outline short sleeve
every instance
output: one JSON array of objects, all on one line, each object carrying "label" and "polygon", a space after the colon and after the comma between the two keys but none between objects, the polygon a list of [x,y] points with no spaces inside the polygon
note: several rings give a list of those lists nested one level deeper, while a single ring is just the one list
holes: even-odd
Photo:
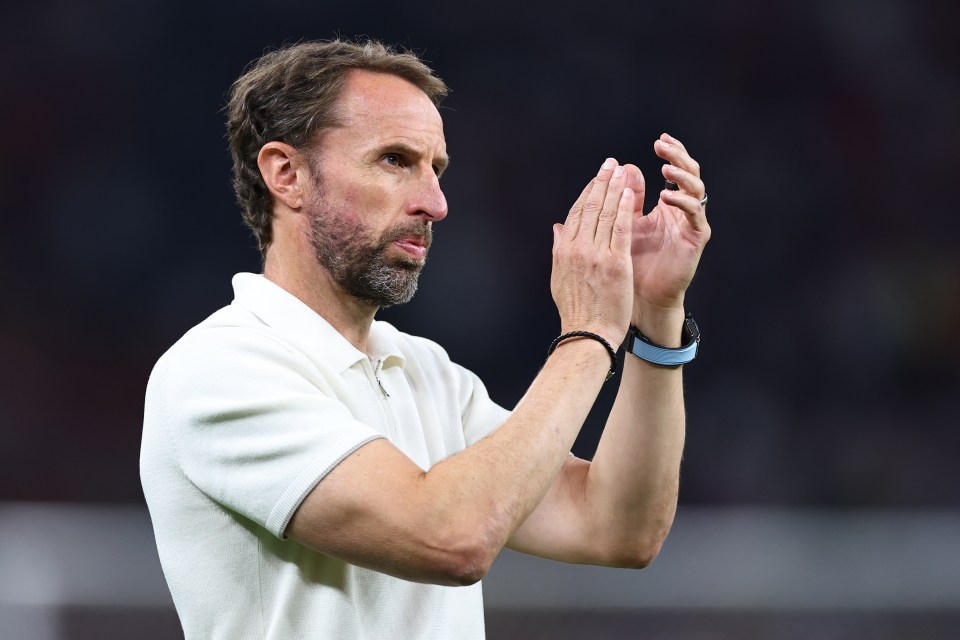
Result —
[{"label": "short sleeve", "polygon": [[160,420],[172,442],[176,464],[189,481],[218,504],[256,522],[280,538],[302,500],[328,472],[353,451],[382,434],[355,419],[348,408],[334,396],[324,373],[299,352],[265,332],[253,328],[219,327],[196,330],[188,334],[157,363],[148,388],[147,419]]},{"label": "short sleeve", "polygon": [[480,378],[470,371],[458,365],[452,365],[458,369],[462,380],[461,405],[465,441],[467,446],[471,446],[503,424],[510,415],[509,411],[495,402],[490,398],[486,388]]}]

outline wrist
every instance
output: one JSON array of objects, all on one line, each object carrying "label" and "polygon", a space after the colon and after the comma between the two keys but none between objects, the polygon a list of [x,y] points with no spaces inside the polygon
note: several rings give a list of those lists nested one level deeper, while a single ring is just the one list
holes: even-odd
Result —
[{"label": "wrist", "polygon": [[605,338],[595,333],[587,331],[571,331],[563,333],[554,340],[548,348],[547,355],[548,360],[557,348],[565,344],[570,341],[576,341],[582,339],[587,339],[586,342],[596,345],[592,348],[597,349],[601,347],[606,351],[610,361],[610,365],[605,380],[609,380],[616,372],[617,365],[616,350]]},{"label": "wrist", "polygon": [[700,337],[700,330],[691,314],[686,314],[683,325],[679,347],[671,347],[656,343],[637,329],[632,327],[625,345],[626,351],[654,365],[671,368],[688,363],[696,357],[699,349]]},{"label": "wrist", "polygon": [[569,325],[566,323],[561,323],[560,333],[563,334],[574,332],[586,332],[595,334],[602,338],[616,349],[623,343],[629,331],[629,325],[620,330],[596,327],[588,324],[580,325]]},{"label": "wrist", "polygon": [[680,347],[681,335],[685,318],[685,312],[682,304],[678,306],[664,307],[642,302],[635,307],[631,325],[656,344],[670,348]]}]

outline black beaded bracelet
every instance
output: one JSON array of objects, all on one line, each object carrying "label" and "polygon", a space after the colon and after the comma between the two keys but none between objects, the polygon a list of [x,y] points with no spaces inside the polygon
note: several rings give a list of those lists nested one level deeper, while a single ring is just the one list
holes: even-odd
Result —
[{"label": "black beaded bracelet", "polygon": [[608,341],[599,335],[591,332],[583,331],[573,331],[562,334],[553,340],[548,349],[547,358],[551,355],[559,344],[566,339],[578,337],[585,337],[593,339],[599,342],[605,347],[609,354],[611,359],[611,367],[605,379],[605,381],[610,379],[616,372],[617,361],[616,357],[616,353]]}]

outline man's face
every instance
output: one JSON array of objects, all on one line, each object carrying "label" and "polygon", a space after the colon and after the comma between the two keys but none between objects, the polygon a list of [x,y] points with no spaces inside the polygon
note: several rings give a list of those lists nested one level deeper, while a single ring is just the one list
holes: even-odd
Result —
[{"label": "man's face", "polygon": [[437,179],[447,164],[442,121],[436,108],[421,90],[397,76],[363,71],[350,72],[337,105],[344,126],[325,131],[311,151],[315,193],[305,204],[304,212],[309,216],[311,239],[317,261],[330,273],[335,283],[354,297],[380,307],[406,302],[413,297],[432,237],[432,223],[447,216],[447,204]]}]

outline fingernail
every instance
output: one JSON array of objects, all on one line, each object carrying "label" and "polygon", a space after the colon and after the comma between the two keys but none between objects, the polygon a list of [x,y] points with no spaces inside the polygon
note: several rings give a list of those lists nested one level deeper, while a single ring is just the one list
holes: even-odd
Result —
[{"label": "fingernail", "polygon": [[614,177],[617,177],[621,176],[624,172],[624,168],[622,165],[618,165],[614,171],[613,174]]},{"label": "fingernail", "polygon": [[613,158],[607,158],[604,162],[601,167],[602,170],[608,170],[612,168],[616,162]]}]

